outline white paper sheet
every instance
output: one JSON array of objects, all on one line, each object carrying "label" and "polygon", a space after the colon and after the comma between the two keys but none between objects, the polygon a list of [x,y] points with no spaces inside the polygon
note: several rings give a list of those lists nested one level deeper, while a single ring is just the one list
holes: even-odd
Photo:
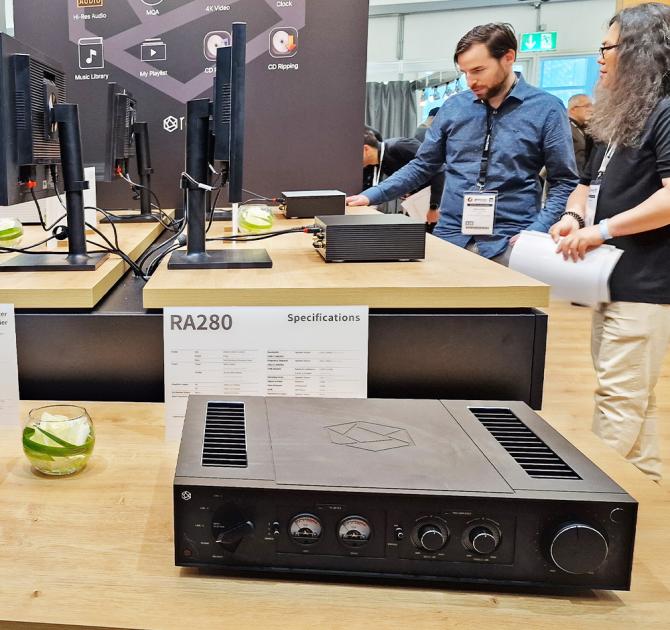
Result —
[{"label": "white paper sheet", "polygon": [[19,393],[16,338],[14,311],[14,305],[0,304],[0,425],[15,426],[19,425]]},{"label": "white paper sheet", "polygon": [[411,218],[422,222],[426,222],[426,215],[429,210],[431,189],[430,185],[411,195],[401,202],[401,206],[405,214],[406,214]]},{"label": "white paper sheet", "polygon": [[594,306],[599,303],[610,301],[608,280],[623,251],[609,245],[603,245],[587,253],[584,259],[575,263],[571,259],[566,261],[561,254],[556,253],[556,244],[547,233],[523,231],[512,250],[509,267],[543,282],[551,286],[552,297]]},{"label": "white paper sheet", "polygon": [[166,415],[166,434],[169,439],[179,439],[189,393],[225,396],[296,396],[365,398],[367,394],[368,338],[368,308],[357,306],[339,307],[185,307],[164,309],[164,360]]}]

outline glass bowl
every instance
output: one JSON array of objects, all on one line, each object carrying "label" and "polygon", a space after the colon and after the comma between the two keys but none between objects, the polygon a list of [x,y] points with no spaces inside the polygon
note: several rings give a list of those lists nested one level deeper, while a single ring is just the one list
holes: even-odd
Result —
[{"label": "glass bowl", "polygon": [[240,207],[239,212],[239,227],[242,232],[252,233],[266,231],[273,227],[274,216],[271,208],[265,205],[245,205]]},{"label": "glass bowl", "polygon": [[8,247],[13,248],[17,247],[20,243],[24,232],[22,223],[17,218],[0,218],[0,247]]},{"label": "glass bowl", "polygon": [[33,467],[41,473],[54,476],[67,475],[80,471],[87,463],[94,448],[95,438],[93,423],[85,408],[74,405],[50,405],[30,410],[22,435],[23,450]]}]

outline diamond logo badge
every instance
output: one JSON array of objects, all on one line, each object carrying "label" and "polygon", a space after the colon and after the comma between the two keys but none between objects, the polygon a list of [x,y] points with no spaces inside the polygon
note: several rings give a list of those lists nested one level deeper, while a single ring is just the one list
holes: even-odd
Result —
[{"label": "diamond logo badge", "polygon": [[177,130],[178,126],[179,126],[179,122],[176,117],[170,115],[165,118],[163,122],[163,129],[169,133],[172,133]]},{"label": "diamond logo badge", "polygon": [[332,443],[359,449],[377,452],[415,445],[407,429],[361,421],[355,421],[343,424],[327,426]]}]

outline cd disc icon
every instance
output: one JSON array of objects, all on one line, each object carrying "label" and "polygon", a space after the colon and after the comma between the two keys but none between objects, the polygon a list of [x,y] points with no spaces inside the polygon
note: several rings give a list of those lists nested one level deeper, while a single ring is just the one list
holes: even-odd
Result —
[{"label": "cd disc icon", "polygon": [[203,50],[205,58],[210,61],[215,62],[217,58],[217,52],[218,48],[232,46],[232,35],[227,31],[213,31],[206,34],[204,41],[204,48]]},{"label": "cd disc icon", "polygon": [[280,27],[272,30],[270,34],[270,54],[274,57],[292,57],[297,53],[298,47],[298,34],[297,29],[290,27]]}]

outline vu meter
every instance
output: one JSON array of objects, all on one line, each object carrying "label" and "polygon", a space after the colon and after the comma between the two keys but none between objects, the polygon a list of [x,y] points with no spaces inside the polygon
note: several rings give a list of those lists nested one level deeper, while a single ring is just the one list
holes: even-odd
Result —
[{"label": "vu meter", "polygon": [[370,523],[364,518],[356,516],[350,516],[342,520],[339,524],[337,532],[338,538],[342,544],[348,547],[360,547],[364,545],[371,539],[372,533]]},{"label": "vu meter", "polygon": [[292,518],[289,525],[289,533],[291,540],[301,545],[311,545],[316,543],[320,540],[322,532],[322,524],[318,517],[311,514],[303,513]]},{"label": "vu meter", "polygon": [[280,58],[291,57],[298,53],[298,33],[297,29],[290,27],[282,27],[274,29],[270,32],[270,46],[269,50],[271,55],[276,58]]}]

